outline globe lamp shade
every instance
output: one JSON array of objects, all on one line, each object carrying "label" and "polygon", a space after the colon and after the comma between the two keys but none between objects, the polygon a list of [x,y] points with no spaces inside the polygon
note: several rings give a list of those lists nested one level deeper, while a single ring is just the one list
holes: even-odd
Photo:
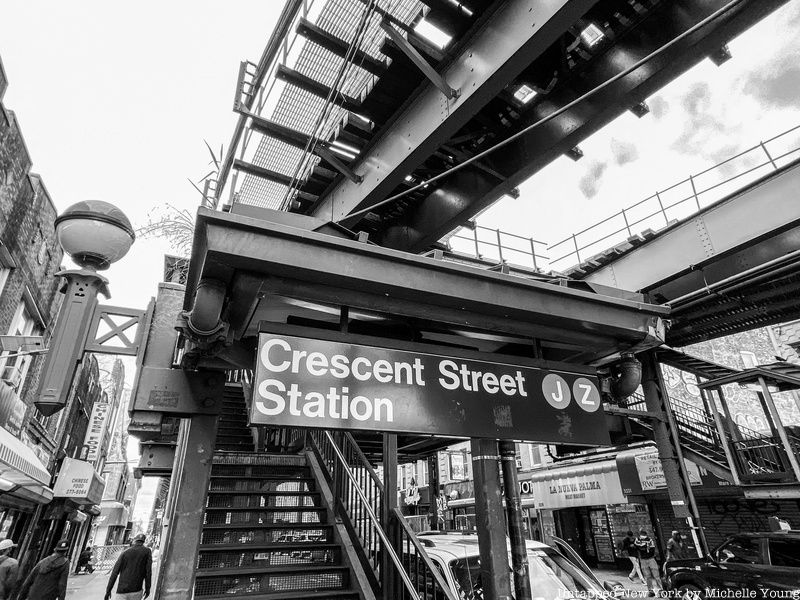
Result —
[{"label": "globe lamp shade", "polygon": [[120,209],[109,203],[97,200],[88,200],[76,203],[65,210],[55,221],[57,239],[65,253],[69,255],[77,265],[93,270],[104,270],[124,256],[129,250],[135,239],[135,235],[129,220]]}]

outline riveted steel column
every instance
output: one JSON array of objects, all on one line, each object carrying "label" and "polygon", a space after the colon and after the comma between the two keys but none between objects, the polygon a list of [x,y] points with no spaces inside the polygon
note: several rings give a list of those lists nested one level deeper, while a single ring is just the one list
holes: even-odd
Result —
[{"label": "riveted steel column", "polygon": [[471,445],[475,493],[476,521],[479,544],[481,575],[485,600],[508,600],[512,599],[507,549],[504,513],[502,504],[498,447],[497,442],[493,440],[472,438]]},{"label": "riveted steel column", "polygon": [[675,516],[685,518],[692,529],[692,536],[696,535],[700,546],[698,553],[707,554],[708,549],[700,518],[680,444],[680,437],[677,424],[669,402],[660,367],[654,352],[640,354],[642,365],[642,383],[647,411],[656,417],[651,421],[655,440],[664,473],[669,495]]},{"label": "riveted steel column", "polygon": [[[428,485],[429,493],[429,526],[431,530],[439,530],[438,507],[440,488],[438,460],[438,456],[435,454],[427,458]],[[441,529],[445,529],[444,524]]]},{"label": "riveted steel column", "polygon": [[[388,537],[392,542],[396,549],[399,549],[397,525],[395,519],[394,510],[398,505],[397,470],[398,465],[397,458],[397,434],[383,433],[383,472],[384,496],[382,500],[382,506],[381,523]],[[381,586],[383,600],[394,600],[400,596],[399,580],[395,571],[395,567],[387,552],[381,552]]]},{"label": "riveted steel column", "polygon": [[532,600],[532,595],[528,563],[519,485],[516,463],[516,444],[512,441],[500,441],[498,445],[500,453],[506,505],[506,512],[511,549],[512,566],[516,600]]},{"label": "riveted steel column", "polygon": [[175,497],[173,513],[170,517],[169,535],[165,545],[155,600],[188,600],[192,599],[206,501],[213,459],[213,452],[218,423],[218,415],[198,415],[182,421],[173,477]]}]

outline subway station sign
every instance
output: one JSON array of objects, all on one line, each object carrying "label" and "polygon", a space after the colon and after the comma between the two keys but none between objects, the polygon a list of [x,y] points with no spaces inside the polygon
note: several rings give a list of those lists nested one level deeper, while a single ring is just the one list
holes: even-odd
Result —
[{"label": "subway station sign", "polygon": [[479,437],[583,445],[603,445],[609,443],[596,376],[582,373],[547,369],[520,364],[484,361],[437,354],[271,333],[260,333],[250,418],[251,424],[262,425],[381,431],[460,437]]}]

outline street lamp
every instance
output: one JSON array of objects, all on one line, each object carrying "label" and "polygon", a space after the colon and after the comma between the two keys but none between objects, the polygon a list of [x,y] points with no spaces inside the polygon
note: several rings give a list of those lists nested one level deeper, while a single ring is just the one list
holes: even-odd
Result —
[{"label": "street lamp", "polygon": [[86,339],[98,301],[98,292],[110,298],[106,279],[97,273],[120,259],[127,253],[136,237],[129,220],[120,209],[106,202],[97,200],[87,200],[75,204],[66,209],[55,221],[57,239],[62,248],[82,269],[62,271],[56,274],[65,279],[61,291],[65,294],[52,336],[34,404],[43,415],[49,416],[65,407],[77,366],[83,356]]}]

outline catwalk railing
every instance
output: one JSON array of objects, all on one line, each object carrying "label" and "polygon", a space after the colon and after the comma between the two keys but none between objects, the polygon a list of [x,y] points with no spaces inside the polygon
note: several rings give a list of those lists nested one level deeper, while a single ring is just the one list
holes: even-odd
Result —
[{"label": "catwalk railing", "polygon": [[385,586],[391,586],[390,593],[382,595],[400,600],[456,600],[439,571],[435,567],[411,528],[397,507],[391,512],[390,525],[381,524],[385,487],[349,432],[310,430],[307,440],[318,459],[332,488],[336,504],[335,510],[345,526],[361,542],[361,560],[375,592],[384,591]]},{"label": "catwalk railing", "polygon": [[647,230],[657,230],[692,215],[767,173],[776,171],[800,156],[800,124],[778,135],[764,141],[704,170],[697,172],[610,216],[549,246],[547,250],[550,256],[550,267],[560,271],[580,263],[601,251]]}]

